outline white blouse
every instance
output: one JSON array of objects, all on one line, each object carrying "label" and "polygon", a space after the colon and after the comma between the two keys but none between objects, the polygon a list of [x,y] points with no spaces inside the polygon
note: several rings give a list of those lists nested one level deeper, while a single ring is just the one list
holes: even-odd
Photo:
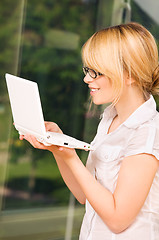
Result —
[{"label": "white blouse", "polygon": [[[110,106],[105,109],[103,116],[98,127],[97,133],[92,143],[95,150],[90,152],[87,162],[87,168],[98,181],[106,188],[113,193],[115,189],[121,164],[124,157],[141,153],[146,153],[154,155],[159,160],[159,114],[156,110],[156,104],[153,97],[151,95],[150,98],[143,104],[122,124],[114,131],[108,134],[107,133],[110,125],[113,119],[116,115],[116,110]],[[159,168],[154,179],[148,196],[140,212],[133,223],[124,231],[118,234],[112,232],[93,209],[86,199],[86,212],[83,221],[80,234],[80,240],[159,240]]]}]

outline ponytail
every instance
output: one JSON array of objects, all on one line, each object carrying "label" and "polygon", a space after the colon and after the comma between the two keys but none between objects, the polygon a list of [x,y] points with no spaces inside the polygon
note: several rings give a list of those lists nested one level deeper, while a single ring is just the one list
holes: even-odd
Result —
[{"label": "ponytail", "polygon": [[159,62],[158,64],[154,71],[153,70],[152,79],[152,84],[151,93],[154,95],[159,95]]}]

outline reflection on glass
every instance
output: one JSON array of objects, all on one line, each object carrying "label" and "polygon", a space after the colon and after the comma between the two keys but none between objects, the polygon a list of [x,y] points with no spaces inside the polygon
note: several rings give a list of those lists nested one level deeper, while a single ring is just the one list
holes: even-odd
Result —
[{"label": "reflection on glass", "polygon": [[15,0],[8,5],[5,0],[0,1],[0,19],[1,17],[0,26],[0,53],[1,51],[0,60],[0,79],[1,77],[0,86],[0,133],[1,131],[0,138],[0,208],[2,208],[2,195],[7,195],[7,191],[4,187],[4,183],[6,175],[6,171],[8,155],[9,139],[11,121],[10,108],[7,95],[5,82],[4,80],[4,76],[6,72],[10,72],[16,74],[17,72],[18,61],[20,46],[20,42],[22,26],[23,16],[24,5],[24,1]]},{"label": "reflection on glass", "polygon": [[[64,1],[62,7],[59,1],[44,1],[40,3],[33,3],[28,1],[26,5],[25,22],[22,35],[20,61],[19,75],[26,78],[38,82],[42,99],[44,114],[46,120],[54,121],[58,123],[66,133],[81,139],[83,138],[84,116],[85,111],[83,104],[86,100],[87,89],[82,83],[81,58],[80,56],[81,46],[87,38],[93,31],[94,26],[89,23],[95,16],[95,4],[83,3],[82,5],[80,1],[68,3]],[[6,189],[8,193],[4,201],[3,209],[22,209],[39,207],[60,206],[67,206],[69,200],[70,194],[63,182],[51,154],[33,149],[28,143],[19,141],[17,133],[12,126],[11,139],[11,145],[8,168],[8,175],[6,183]]]},{"label": "reflection on glass", "polygon": [[[79,1],[62,1],[63,4],[57,0],[53,1],[45,0],[39,2],[35,1],[23,1],[23,9],[20,1],[15,1],[8,12],[10,19],[6,16],[6,10],[4,6],[7,0],[3,0],[1,11],[4,19],[7,23],[4,28],[6,33],[6,39],[12,41],[7,46],[7,53],[9,57],[2,60],[7,61],[8,67],[2,74],[4,80],[4,73],[8,72],[13,74],[17,74],[22,77],[38,82],[42,99],[44,114],[46,120],[55,121],[60,125],[64,132],[82,140],[84,135],[85,113],[86,109],[84,104],[87,98],[87,89],[82,82],[83,79],[81,58],[80,54],[82,45],[86,40],[94,31],[94,24],[96,16],[97,4],[95,1],[83,2]],[[3,202],[1,216],[1,225],[0,238],[11,239],[78,239],[79,230],[84,210],[75,200],[66,187],[62,179],[52,156],[49,152],[35,150],[26,141],[19,141],[17,132],[12,125],[10,110],[6,88],[1,88],[7,102],[8,110],[6,117],[8,121],[8,126],[6,119],[2,118],[2,131],[10,127],[10,131],[6,134],[6,139],[9,143],[9,151],[5,149],[7,163],[3,164],[7,169],[7,174],[5,177],[5,186],[2,180],[3,196]],[[85,161],[87,153],[84,153],[82,157],[83,161]],[[3,107],[0,106],[0,111],[4,112]],[[14,62],[14,69],[10,64]],[[23,28],[19,28],[22,24],[23,19]],[[0,168],[3,174],[4,169]],[[4,40],[0,36],[0,41]],[[18,32],[22,29],[22,33]],[[78,154],[82,154],[80,150]]]},{"label": "reflection on glass", "polygon": [[157,0],[153,0],[153,1],[152,5],[151,2],[148,0],[135,0],[133,1],[137,3],[135,4],[139,4],[137,5],[142,9],[144,13],[148,15],[156,24],[159,24],[159,17],[158,13],[159,5],[159,1]]}]

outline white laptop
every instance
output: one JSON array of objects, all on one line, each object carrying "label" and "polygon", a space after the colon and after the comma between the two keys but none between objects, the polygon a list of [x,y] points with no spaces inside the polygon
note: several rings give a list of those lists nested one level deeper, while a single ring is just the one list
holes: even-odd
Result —
[{"label": "white laptop", "polygon": [[6,81],[9,95],[12,112],[14,122],[14,126],[21,135],[29,134],[35,136],[39,142],[41,142],[45,145],[53,145],[62,146],[70,148],[74,148],[88,150],[93,150],[92,146],[89,144],[71,137],[64,134],[51,132],[46,132],[44,123],[44,119],[41,104],[38,86],[36,82],[31,81],[6,73],[5,78],[6,76]]}]

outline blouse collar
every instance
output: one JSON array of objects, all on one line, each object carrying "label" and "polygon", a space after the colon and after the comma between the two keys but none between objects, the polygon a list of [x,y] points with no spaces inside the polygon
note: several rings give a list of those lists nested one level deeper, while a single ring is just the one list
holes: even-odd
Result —
[{"label": "blouse collar", "polygon": [[[136,128],[140,125],[154,118],[156,114],[156,103],[152,95],[150,95],[150,98],[140,106],[127,118],[123,124],[127,127],[130,128]],[[111,105],[104,110],[103,117],[107,117],[107,119],[113,119],[117,114],[115,107],[114,107]]]}]

